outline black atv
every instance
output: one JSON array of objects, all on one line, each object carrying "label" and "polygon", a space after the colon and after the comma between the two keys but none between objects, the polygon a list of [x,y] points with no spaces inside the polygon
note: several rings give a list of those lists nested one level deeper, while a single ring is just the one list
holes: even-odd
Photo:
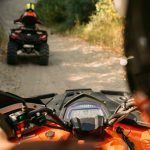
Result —
[{"label": "black atv", "polygon": [[42,65],[48,65],[49,61],[49,47],[47,43],[47,41],[48,35],[46,31],[36,29],[22,27],[15,29],[11,29],[11,32],[9,36],[9,39],[7,53],[7,63],[11,65],[16,65],[18,61],[18,55],[21,53],[31,54],[32,53],[37,53],[39,56],[39,64]]}]

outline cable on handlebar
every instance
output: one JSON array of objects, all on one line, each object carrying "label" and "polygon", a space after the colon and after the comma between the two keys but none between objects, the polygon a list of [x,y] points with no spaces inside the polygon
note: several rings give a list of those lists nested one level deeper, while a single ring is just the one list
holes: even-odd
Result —
[{"label": "cable on handlebar", "polygon": [[128,116],[128,114],[136,110],[137,110],[137,108],[134,104],[134,103],[133,99],[128,99],[124,101],[125,102],[120,105],[119,106],[113,115],[109,118],[108,123],[110,125],[112,125],[122,120],[126,117]]},{"label": "cable on handlebar", "polygon": [[46,112],[49,116],[53,118],[61,127],[68,131],[70,131],[70,126],[60,119],[56,114],[55,110],[52,110],[48,108],[43,107],[45,108],[41,108],[37,110],[32,110],[34,111],[29,112],[29,116],[30,118],[35,115],[35,114],[39,112],[42,113]]}]

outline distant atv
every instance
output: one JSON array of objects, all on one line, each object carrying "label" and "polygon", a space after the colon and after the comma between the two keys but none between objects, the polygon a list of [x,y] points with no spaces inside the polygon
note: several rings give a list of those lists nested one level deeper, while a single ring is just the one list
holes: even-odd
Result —
[{"label": "distant atv", "polygon": [[17,62],[18,56],[18,54],[21,53],[31,54],[32,53],[38,53],[39,57],[39,64],[42,65],[48,65],[49,61],[49,47],[47,43],[47,40],[48,36],[47,32],[42,30],[33,29],[21,27],[16,29],[11,29],[11,32],[9,36],[9,39],[7,53],[7,63],[11,65],[16,65],[18,61]]}]

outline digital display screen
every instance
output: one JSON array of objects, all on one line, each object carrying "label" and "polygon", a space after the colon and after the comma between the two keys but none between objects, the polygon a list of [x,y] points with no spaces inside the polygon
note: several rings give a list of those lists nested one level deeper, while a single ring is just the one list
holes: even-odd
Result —
[{"label": "digital display screen", "polygon": [[90,117],[94,118],[99,115],[102,116],[104,116],[104,112],[103,114],[102,110],[98,109],[83,109],[81,110],[72,110],[71,113],[71,117],[74,118],[78,117],[81,118],[86,118]]},{"label": "digital display screen", "polygon": [[74,103],[67,108],[66,111],[64,115],[64,119],[69,120],[73,118],[95,118],[97,116],[103,116],[107,118],[109,116],[109,112],[108,112],[106,107],[102,104],[95,101],[82,101]]}]

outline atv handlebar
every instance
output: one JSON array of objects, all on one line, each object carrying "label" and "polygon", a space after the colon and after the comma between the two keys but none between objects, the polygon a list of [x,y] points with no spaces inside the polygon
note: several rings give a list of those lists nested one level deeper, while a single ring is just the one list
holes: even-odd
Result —
[{"label": "atv handlebar", "polygon": [[[9,125],[8,126],[6,129],[4,124],[5,131],[9,129],[10,133],[7,135],[14,136],[13,132],[10,131],[18,131],[18,125],[21,123],[23,123],[25,128],[27,128],[27,132],[31,132],[28,129],[30,129],[30,124],[34,124],[36,126],[49,126],[50,128],[50,124],[47,124],[49,120],[51,123],[55,123],[59,125],[61,129],[71,132],[74,130],[74,127],[72,123],[68,121],[69,122],[66,122],[59,117],[56,112],[55,109],[47,108],[48,107],[43,107],[39,109],[33,110],[29,109],[26,104],[26,100],[20,97],[16,96],[12,94],[3,92],[2,94],[7,97],[13,99],[18,102],[23,104],[23,109],[22,107],[21,112],[19,109],[19,116],[18,113],[12,112],[10,113],[12,114],[6,114],[2,115],[4,121],[2,121]],[[111,117],[107,120],[104,117],[103,127],[111,126],[116,123],[124,119],[127,115],[136,110],[137,110],[137,108],[134,104],[134,103],[133,99],[126,98],[126,100],[120,105],[119,106]],[[14,116],[18,119],[18,117],[22,117],[23,115],[23,120],[17,120],[14,121],[13,119]],[[7,118],[11,121],[9,122],[7,122],[7,120],[5,118]],[[52,126],[57,128],[59,126]],[[50,119],[46,115],[51,117]],[[100,127],[103,125],[101,124],[99,125],[101,125]],[[53,120],[50,120],[51,118]],[[19,129],[20,131],[22,130],[20,129]],[[23,132],[24,134],[24,131]]]}]

